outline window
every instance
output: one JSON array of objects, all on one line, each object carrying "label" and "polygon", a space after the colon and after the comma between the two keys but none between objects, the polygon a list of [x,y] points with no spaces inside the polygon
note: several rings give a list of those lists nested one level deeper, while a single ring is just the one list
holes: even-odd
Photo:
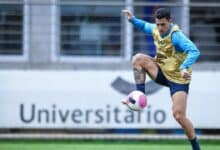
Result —
[{"label": "window", "polygon": [[[134,31],[133,42],[134,40],[133,49],[133,54],[139,53],[143,53],[147,54],[151,56],[154,56],[155,54],[156,53],[154,44],[152,35],[147,34],[141,31],[135,27],[133,27]],[[153,23],[154,23],[154,19],[153,14],[155,9],[154,6],[135,6],[134,9],[134,13],[137,18]]]},{"label": "window", "polygon": [[23,55],[23,5],[5,4],[0,4],[0,55]]},{"label": "window", "polygon": [[191,39],[195,42],[197,46],[200,50],[201,51],[201,55],[200,60],[220,60],[220,51],[219,53],[220,45],[220,17],[219,13],[220,13],[219,7],[210,7],[207,3],[207,6],[201,7],[197,7],[195,6],[190,8],[190,14],[191,12],[190,19],[191,24],[190,29],[190,31]]},{"label": "window", "polygon": [[60,34],[61,38],[60,53],[61,56],[122,56],[121,45],[121,16],[119,15],[122,7],[116,6],[103,6],[87,5],[83,6],[73,5],[69,6],[65,5],[61,5],[61,16],[60,20],[61,24],[61,30]]}]

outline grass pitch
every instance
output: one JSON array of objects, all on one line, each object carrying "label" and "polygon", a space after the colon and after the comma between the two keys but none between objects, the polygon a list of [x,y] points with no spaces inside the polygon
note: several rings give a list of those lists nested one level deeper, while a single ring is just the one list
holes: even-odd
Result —
[{"label": "grass pitch", "polygon": [[[176,141],[178,142],[172,141],[148,141],[144,142],[144,141],[139,142],[127,141],[69,141],[37,141],[30,140],[24,141],[18,141],[14,140],[16,141],[0,141],[0,150],[162,150],[191,150],[191,145],[186,141]],[[201,148],[205,150],[220,150],[220,141],[211,142],[213,141],[209,142],[201,142]]]}]

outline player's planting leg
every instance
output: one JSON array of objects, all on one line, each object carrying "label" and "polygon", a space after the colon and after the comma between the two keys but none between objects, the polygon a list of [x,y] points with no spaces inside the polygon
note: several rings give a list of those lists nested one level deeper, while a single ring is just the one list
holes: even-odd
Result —
[{"label": "player's planting leg", "polygon": [[192,146],[193,150],[200,150],[200,147],[198,142],[196,138],[195,130],[191,122],[186,116],[186,112],[187,98],[187,94],[185,92],[179,91],[181,92],[176,92],[176,93],[172,95],[173,105],[172,109],[173,113],[173,115],[176,120],[182,127],[184,129],[187,136],[190,141],[190,142]]},{"label": "player's planting leg", "polygon": [[152,58],[146,55],[142,54],[138,53],[140,54],[137,54],[133,57],[132,62],[133,71],[134,75],[134,79],[136,84],[136,89],[144,93],[145,93],[145,87],[146,73],[148,73],[151,78],[154,79],[156,78],[157,72],[157,67],[156,63],[152,60]]}]

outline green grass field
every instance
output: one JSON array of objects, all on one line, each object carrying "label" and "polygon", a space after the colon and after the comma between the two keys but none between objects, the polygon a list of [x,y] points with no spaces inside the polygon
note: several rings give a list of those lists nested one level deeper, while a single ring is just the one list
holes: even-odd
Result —
[{"label": "green grass field", "polygon": [[[0,141],[0,150],[191,150],[191,147],[188,142],[172,142],[168,141],[168,142],[164,141],[160,142],[161,141],[155,142],[148,141],[146,142],[134,142],[124,141],[126,142],[120,141],[121,142],[115,141],[103,141],[99,142],[95,141],[46,141]],[[201,142],[202,148],[202,150],[220,150],[220,141],[215,141],[217,142]]]}]

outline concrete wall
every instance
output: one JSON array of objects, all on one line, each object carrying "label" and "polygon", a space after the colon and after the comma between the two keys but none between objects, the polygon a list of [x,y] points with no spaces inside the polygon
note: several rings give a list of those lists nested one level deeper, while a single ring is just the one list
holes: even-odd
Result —
[{"label": "concrete wall", "polygon": [[[50,62],[50,58],[51,52],[50,54],[51,46],[51,24],[52,26],[51,17],[52,17],[51,10],[52,5],[30,4],[30,9],[30,52],[30,63],[36,64],[39,63],[48,63]],[[45,3],[52,4],[51,0],[40,0]],[[39,0],[32,0],[33,4],[35,2],[40,3]]]}]

